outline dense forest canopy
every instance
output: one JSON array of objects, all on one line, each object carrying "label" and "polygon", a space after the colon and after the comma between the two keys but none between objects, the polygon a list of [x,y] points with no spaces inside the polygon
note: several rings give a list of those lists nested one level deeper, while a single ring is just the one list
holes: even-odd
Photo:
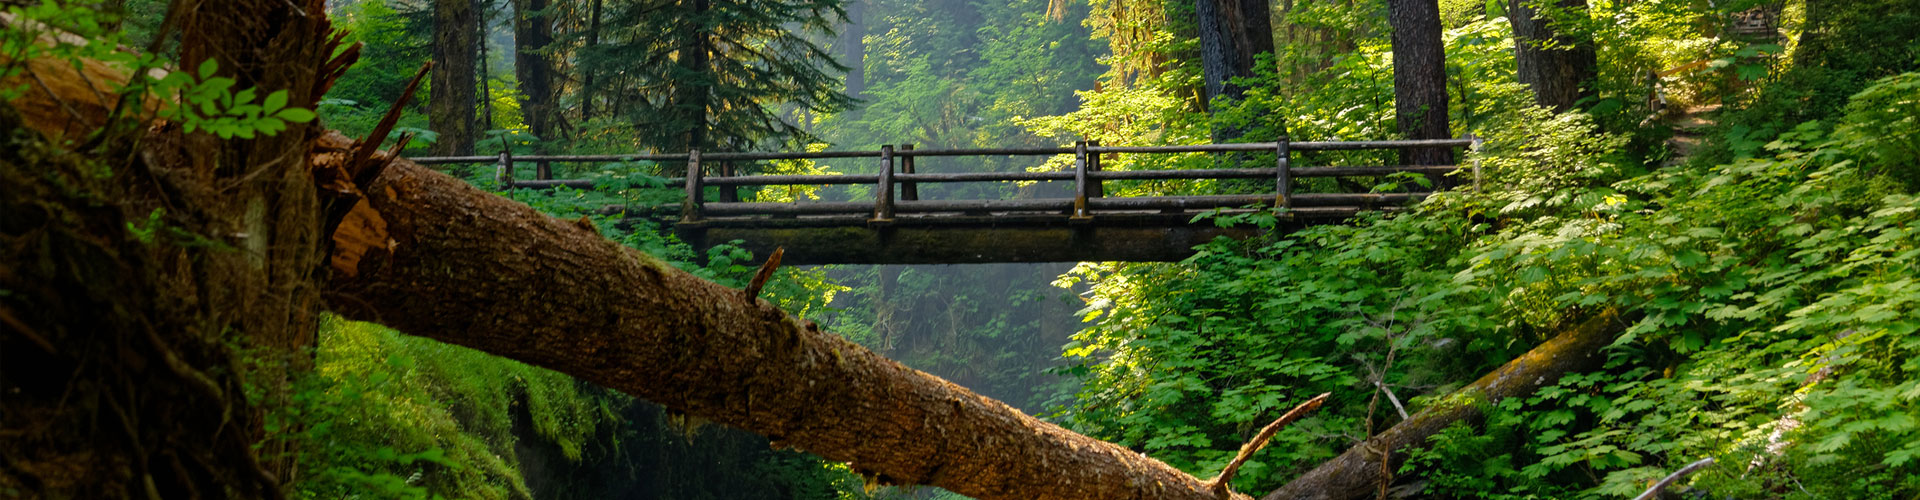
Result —
[{"label": "dense forest canopy", "polygon": [[[1914,498],[1920,495],[1920,46],[1920,3],[1913,0],[259,0],[0,0],[0,448],[0,496],[11,498],[1077,498]],[[1294,151],[1294,167],[1476,164],[1475,175],[1297,179],[1300,193],[1441,191],[1413,205],[1291,231],[1283,209],[1224,212],[1201,220],[1273,229],[1256,238],[1208,241],[1179,263],[1090,262],[1037,265],[778,267],[756,296],[740,297],[766,258],[729,245],[693,247],[660,219],[620,209],[679,201],[681,164],[641,161],[520,164],[520,179],[590,179],[593,189],[498,189],[491,166],[423,166],[397,158],[454,155],[929,149],[1468,138],[1476,150]],[[1270,153],[1105,156],[1106,171],[1272,167]],[[1268,181],[1107,181],[1111,196],[1216,195],[1274,188]],[[1068,156],[920,159],[922,172],[1071,171]],[[1017,200],[1065,193],[1063,182],[921,185],[923,196]],[[870,159],[715,164],[709,174],[872,174]],[[873,200],[870,185],[741,189],[743,202]],[[1318,408],[1267,436],[1268,423],[1309,400]]]}]

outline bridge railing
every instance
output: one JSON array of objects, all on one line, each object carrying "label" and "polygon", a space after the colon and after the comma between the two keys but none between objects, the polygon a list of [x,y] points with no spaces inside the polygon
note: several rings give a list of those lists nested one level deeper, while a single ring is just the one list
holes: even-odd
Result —
[{"label": "bridge railing", "polygon": [[[685,164],[685,176],[668,179],[669,185],[683,185],[687,196],[676,206],[650,207],[654,212],[678,212],[681,224],[697,224],[708,218],[747,217],[851,216],[872,225],[890,224],[899,214],[1022,212],[1062,213],[1075,221],[1089,221],[1096,213],[1116,211],[1174,211],[1263,205],[1297,209],[1321,207],[1368,207],[1417,200],[1429,193],[1294,193],[1295,178],[1381,176],[1399,173],[1438,175],[1459,171],[1462,166],[1362,166],[1308,167],[1291,165],[1293,151],[1396,150],[1422,148],[1479,148],[1480,140],[1470,137],[1461,139],[1380,141],[1280,142],[1175,146],[1104,146],[1086,140],[1069,147],[915,150],[911,145],[896,149],[892,144],[870,151],[704,153],[608,155],[536,155],[515,157],[505,152],[495,156],[426,157],[412,159],[419,164],[456,164],[495,163],[497,181],[502,189],[567,187],[590,189],[594,181],[583,179],[515,180],[515,163],[536,162],[544,175],[550,162],[571,163],[645,161]],[[1234,153],[1275,153],[1275,167],[1259,168],[1105,171],[1100,167],[1102,154]],[[1105,197],[1105,180],[1180,180],[1273,179],[1274,191],[1265,194],[1133,197]],[[920,200],[918,185],[929,183],[1026,182],[1031,181],[1072,181],[1072,198],[992,200]],[[915,171],[916,157],[1047,156],[1074,154],[1072,171],[925,173]],[[708,175],[706,164],[745,161],[877,158],[879,173],[840,175],[731,175],[730,165],[722,169],[722,175]],[[733,189],[746,186],[820,186],[825,185],[874,185],[874,202],[741,202]],[[1481,184],[1478,159],[1470,166],[1475,189]],[[719,201],[706,201],[706,187],[718,187]]]}]

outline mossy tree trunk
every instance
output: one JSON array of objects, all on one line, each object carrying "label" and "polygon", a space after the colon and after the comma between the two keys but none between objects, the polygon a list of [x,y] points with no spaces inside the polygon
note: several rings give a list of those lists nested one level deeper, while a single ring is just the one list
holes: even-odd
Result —
[{"label": "mossy tree trunk", "polygon": [[1392,478],[1387,471],[1397,471],[1410,452],[1425,447],[1429,438],[1456,424],[1477,424],[1486,407],[1507,398],[1527,396],[1568,374],[1598,368],[1604,358],[1600,351],[1615,340],[1619,332],[1632,322],[1630,315],[1607,311],[1555,336],[1544,343],[1396,425],[1370,438],[1265,496],[1262,500],[1348,500],[1375,497]]},{"label": "mossy tree trunk", "polygon": [[483,96],[477,96],[476,71],[481,40],[479,30],[481,13],[475,0],[433,0],[433,29],[431,89],[426,108],[430,127],[439,134],[431,149],[433,155],[447,156],[472,154],[480,136],[476,111]]}]

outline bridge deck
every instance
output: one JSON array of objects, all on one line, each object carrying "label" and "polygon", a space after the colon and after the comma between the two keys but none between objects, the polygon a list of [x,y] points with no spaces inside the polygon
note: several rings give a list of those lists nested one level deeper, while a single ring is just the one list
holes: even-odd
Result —
[{"label": "bridge deck", "polygon": [[[1294,179],[1312,177],[1359,177],[1408,173],[1432,176],[1454,172],[1458,166],[1299,167],[1291,165],[1292,151],[1477,147],[1477,139],[1454,140],[1233,144],[1157,147],[1105,147],[1083,141],[1070,148],[970,150],[894,150],[809,153],[743,153],[648,155],[417,158],[416,162],[428,164],[495,162],[501,188],[593,187],[592,180],[515,180],[513,170],[518,162],[599,162],[633,160],[685,162],[687,175],[669,181],[685,187],[686,197],[679,203],[626,209],[627,214],[670,222],[681,239],[701,249],[733,242],[761,256],[784,246],[784,262],[793,265],[832,264],[944,264],[1001,262],[1174,261],[1193,255],[1193,247],[1218,237],[1247,238],[1264,230],[1245,226],[1226,228],[1196,217],[1209,212],[1240,213],[1282,207],[1275,231],[1291,231],[1311,225],[1341,223],[1366,210],[1394,210],[1429,193],[1293,193]],[[1154,154],[1195,152],[1274,152],[1275,167],[1260,168],[1127,171],[1101,171],[1101,154]],[[1141,179],[1272,179],[1273,191],[1257,194],[1190,196],[1107,197],[1104,182]],[[1072,181],[1072,198],[977,200],[921,200],[917,189],[923,183]],[[933,174],[915,172],[915,156],[1045,156],[1074,154],[1074,170],[1058,172],[978,172]],[[732,166],[702,166],[705,162],[878,157],[880,173],[861,175],[732,175]],[[743,186],[816,186],[821,185],[872,185],[874,202],[807,201],[791,203],[742,202],[735,190]]]},{"label": "bridge deck", "polygon": [[[847,263],[884,264],[942,264],[1019,262],[1132,261],[1176,261],[1193,255],[1193,247],[1218,237],[1242,239],[1260,234],[1260,229],[1244,226],[1222,228],[1210,221],[1190,222],[1198,214],[1145,212],[1104,214],[1091,220],[1075,220],[1064,214],[998,212],[982,214],[941,214],[926,216],[901,216],[886,224],[875,224],[863,217],[815,216],[758,220],[710,220],[677,225],[676,232],[698,248],[734,241],[759,256],[781,247],[788,249],[784,262],[796,265]],[[1359,211],[1355,209],[1298,209],[1275,229],[1287,231],[1315,224],[1340,223]]]}]

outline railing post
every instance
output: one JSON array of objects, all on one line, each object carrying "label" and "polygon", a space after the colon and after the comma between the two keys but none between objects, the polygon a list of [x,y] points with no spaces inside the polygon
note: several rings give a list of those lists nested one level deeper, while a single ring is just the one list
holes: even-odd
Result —
[{"label": "railing post", "polygon": [[689,150],[686,165],[685,187],[687,196],[683,203],[681,218],[682,223],[697,221],[702,218],[703,193],[702,170],[700,163],[700,151],[695,148]]},{"label": "railing post", "polygon": [[[719,186],[718,193],[718,201],[725,203],[734,203],[740,201],[738,190],[738,186]],[[726,177],[737,176],[733,161],[721,162],[721,168],[720,175]]]},{"label": "railing post", "polygon": [[873,218],[869,222],[890,223],[895,214],[893,200],[893,157],[894,149],[893,145],[883,145],[881,151],[881,165],[876,195],[876,205]]},{"label": "railing post", "polygon": [[[1102,172],[1101,154],[1089,151],[1087,167],[1088,172]],[[1103,182],[1095,181],[1088,188],[1087,193],[1089,198],[1099,198],[1104,197],[1104,187]],[[1101,146],[1100,140],[1088,140],[1087,144],[1089,148],[1097,148]]]},{"label": "railing post", "polygon": [[541,180],[552,180],[553,178],[551,163],[547,161],[541,161],[536,164],[536,179]]},{"label": "railing post", "polygon": [[[917,183],[913,182],[902,182],[900,198],[904,201],[918,201]],[[906,155],[901,160],[901,173],[912,174],[916,173],[915,162],[915,155]],[[902,146],[902,150],[910,152],[916,147],[912,144],[906,144]]]},{"label": "railing post", "polygon": [[1088,163],[1089,165],[1087,142],[1083,140],[1075,142],[1075,195],[1072,214],[1070,218],[1076,220],[1086,220],[1092,218],[1087,208],[1087,199],[1089,194]]},{"label": "railing post", "polygon": [[1276,143],[1276,193],[1275,208],[1292,209],[1291,197],[1293,185],[1291,177],[1290,148],[1290,138],[1282,137]]},{"label": "railing post", "polygon": [[1481,149],[1484,141],[1475,134],[1469,134],[1468,137],[1471,141],[1469,148],[1469,152],[1473,157],[1472,164],[1473,186],[1474,192],[1478,193],[1482,192]]},{"label": "railing post", "polygon": [[512,189],[514,186],[514,179],[513,166],[509,150],[503,149],[498,156],[498,161],[496,169],[498,188],[503,191]]}]

